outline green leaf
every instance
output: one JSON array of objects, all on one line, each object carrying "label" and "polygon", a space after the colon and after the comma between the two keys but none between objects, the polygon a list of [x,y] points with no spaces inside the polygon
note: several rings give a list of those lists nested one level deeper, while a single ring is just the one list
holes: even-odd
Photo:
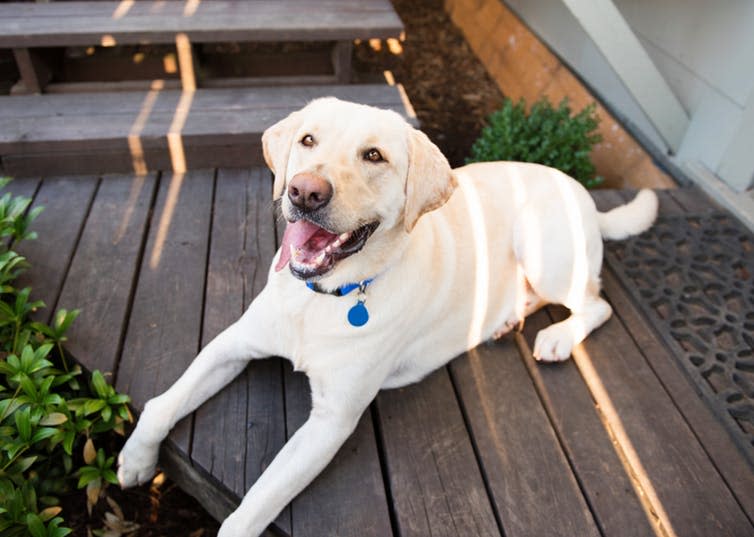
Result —
[{"label": "green leaf", "polygon": [[57,429],[49,427],[44,427],[37,429],[31,439],[31,443],[34,444],[43,440],[49,438],[57,433]]},{"label": "green leaf", "polygon": [[108,482],[115,485],[118,485],[119,483],[117,475],[113,470],[107,469],[102,472],[102,477]]},{"label": "green leaf", "polygon": [[86,487],[90,483],[100,478],[100,471],[98,468],[91,466],[83,466],[79,471],[79,480],[77,486],[80,489]]},{"label": "green leaf", "polygon": [[26,516],[26,521],[27,527],[32,537],[47,537],[47,533],[43,523],[41,519],[37,514],[33,513],[28,513]]},{"label": "green leaf", "polygon": [[63,443],[64,450],[67,455],[72,455],[73,448],[73,444],[75,440],[76,435],[74,430],[70,430],[66,432],[65,437]]},{"label": "green leaf", "polygon": [[31,438],[31,429],[30,412],[28,408],[26,408],[18,411],[14,414],[16,426],[19,432],[19,436],[24,442],[28,442]]},{"label": "green leaf", "polygon": [[34,383],[29,376],[25,374],[21,374],[19,382],[24,393],[34,400],[38,399],[38,392],[36,387]]},{"label": "green leaf", "polygon": [[110,394],[108,385],[100,371],[96,370],[92,374],[91,382],[94,390],[97,395],[102,398],[107,398]]},{"label": "green leaf", "polygon": [[100,399],[91,399],[85,402],[83,409],[84,411],[84,415],[89,415],[99,411],[106,406],[106,402]]},{"label": "green leaf", "polygon": [[107,402],[111,405],[125,404],[130,402],[130,397],[126,395],[122,394],[117,394],[108,398]]},{"label": "green leaf", "polygon": [[29,469],[39,457],[35,455],[35,456],[19,458],[13,466],[13,472],[22,473]]}]

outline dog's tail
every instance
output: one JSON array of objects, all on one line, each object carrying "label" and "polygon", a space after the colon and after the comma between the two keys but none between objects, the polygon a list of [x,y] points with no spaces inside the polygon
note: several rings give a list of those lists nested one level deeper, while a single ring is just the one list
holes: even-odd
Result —
[{"label": "dog's tail", "polygon": [[625,204],[603,213],[598,213],[598,221],[602,237],[611,240],[621,240],[641,233],[650,228],[656,219],[658,208],[658,200],[656,195],[651,189],[642,189],[631,202]]}]

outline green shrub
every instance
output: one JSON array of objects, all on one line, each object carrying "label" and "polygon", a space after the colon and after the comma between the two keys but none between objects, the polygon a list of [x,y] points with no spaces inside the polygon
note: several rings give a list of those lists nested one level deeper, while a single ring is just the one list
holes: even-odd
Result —
[{"label": "green shrub", "polygon": [[[12,249],[19,241],[37,238],[29,226],[41,209],[27,210],[31,200],[6,194],[0,198],[0,534],[4,537],[63,537],[72,531],[64,526],[58,496],[78,487],[87,489],[88,505],[93,505],[107,483],[117,483],[113,456],[107,456],[104,432],[113,431],[123,434],[124,422],[132,420],[127,405],[128,397],[117,393],[96,370],[87,383],[82,383],[82,369],[76,365],[71,367],[66,359],[62,345],[66,340],[65,332],[78,315],[78,311],[58,310],[51,326],[31,320],[31,314],[44,306],[43,302],[31,300],[31,288],[17,289],[14,285],[17,277],[28,265],[25,259]],[[0,182],[0,188],[8,183],[6,178]],[[104,445],[95,450],[95,443]]]},{"label": "green shrub", "polygon": [[467,162],[506,160],[540,163],[559,169],[589,187],[597,186],[603,179],[595,176],[595,169],[589,157],[593,145],[600,141],[601,137],[596,131],[599,121],[595,114],[595,105],[591,104],[573,116],[565,98],[556,109],[544,99],[533,104],[528,114],[523,99],[516,104],[506,97],[501,109],[490,115],[488,123],[472,146],[471,155]]}]

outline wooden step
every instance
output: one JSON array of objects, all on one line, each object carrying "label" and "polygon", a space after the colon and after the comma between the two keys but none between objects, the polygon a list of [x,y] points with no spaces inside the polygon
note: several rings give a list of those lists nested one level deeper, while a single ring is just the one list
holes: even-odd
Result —
[{"label": "wooden step", "polygon": [[246,166],[262,164],[261,135],[266,128],[317,97],[330,96],[394,110],[412,120],[413,115],[401,87],[384,85],[264,87],[249,89],[202,89],[191,92],[156,89],[142,92],[10,96],[0,98],[0,153],[5,173],[15,176],[118,172],[143,172],[159,169],[190,169],[220,166]]},{"label": "wooden step", "polygon": [[339,0],[261,0],[188,2],[172,0],[157,2],[84,1],[74,2],[26,3],[0,3],[0,48],[31,47],[108,45],[158,43],[174,43],[177,34],[183,33],[193,42],[260,41],[316,41],[398,37],[404,29],[389,0],[362,0],[358,2]]},{"label": "wooden step", "polygon": [[[294,72],[286,77],[302,84],[300,76],[308,76],[308,83],[345,83],[350,82],[352,43],[355,39],[394,38],[403,36],[403,24],[388,0],[365,0],[358,2],[343,0],[223,0],[187,2],[174,0],[156,2],[100,1],[33,3],[8,2],[0,4],[0,47],[12,48],[21,79],[12,91],[17,94],[42,93],[59,68],[61,47],[80,46],[84,47],[153,44],[169,44],[176,47],[183,88],[191,90],[201,84],[193,76],[204,70],[190,45],[232,42],[326,42],[329,49],[324,52],[324,62],[333,64],[324,72],[304,75]],[[65,83],[62,91],[79,91]],[[248,84],[255,84],[255,77],[249,77]],[[287,58],[277,62],[287,66]]]}]

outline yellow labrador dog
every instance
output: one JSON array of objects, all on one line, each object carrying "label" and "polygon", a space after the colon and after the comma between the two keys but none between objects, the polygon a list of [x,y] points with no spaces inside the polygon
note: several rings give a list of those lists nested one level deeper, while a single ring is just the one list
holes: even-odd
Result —
[{"label": "yellow labrador dog", "polygon": [[541,361],[567,360],[572,348],[609,317],[612,308],[599,296],[603,238],[618,239],[642,232],[654,222],[658,202],[652,191],[642,191],[631,203],[602,214],[582,186],[561,172],[541,165],[505,162],[479,163],[452,170],[437,147],[395,113],[329,98],[316,100],[268,129],[263,136],[264,157],[275,175],[274,198],[280,198],[287,227],[265,287],[241,318],[204,348],[181,378],[166,392],[148,402],[135,429],[120,455],[118,476],[123,487],[142,483],[154,474],[159,444],[178,420],[195,409],[243,370],[248,360],[282,355],[310,377],[313,409],[306,423],[295,433],[221,527],[219,537],[258,536],[279,512],[325,467],[356,426],[361,415],[380,389],[412,384],[457,355],[493,336],[500,337],[545,303],[559,303],[571,309],[570,318],[541,330],[536,338],[534,354]]}]

